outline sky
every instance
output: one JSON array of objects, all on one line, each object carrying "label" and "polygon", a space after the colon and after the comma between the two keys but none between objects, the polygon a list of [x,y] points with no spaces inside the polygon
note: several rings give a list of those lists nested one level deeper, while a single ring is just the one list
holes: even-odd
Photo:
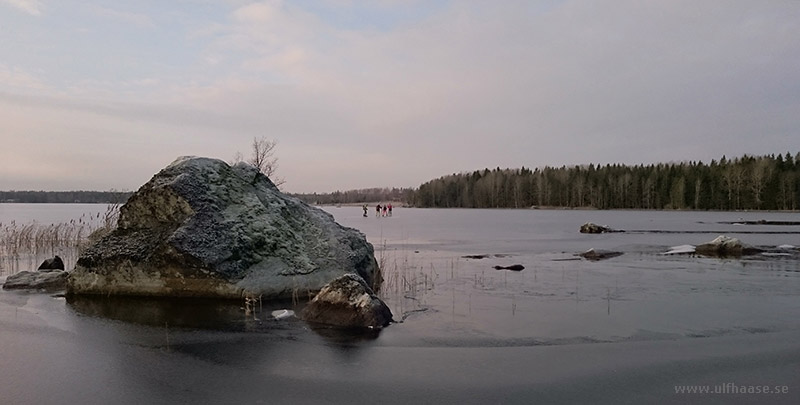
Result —
[{"label": "sky", "polygon": [[233,160],[238,151],[247,156],[254,137],[277,140],[278,173],[287,192],[324,192],[375,187],[414,187],[442,175],[482,169],[618,163],[630,164],[687,161],[800,151],[800,1],[794,0],[562,0],[531,1],[437,0],[308,0],[286,1],[185,0],[98,1],[94,0],[0,0],[0,190],[135,190],[179,156],[194,155]]}]

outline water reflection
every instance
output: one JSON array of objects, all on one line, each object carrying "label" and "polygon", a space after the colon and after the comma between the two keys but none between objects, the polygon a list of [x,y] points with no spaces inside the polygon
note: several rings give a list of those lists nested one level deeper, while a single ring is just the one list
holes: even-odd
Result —
[{"label": "water reflection", "polygon": [[78,314],[135,324],[163,328],[197,329],[230,332],[249,332],[268,333],[294,341],[297,337],[292,335],[299,331],[310,330],[322,337],[326,343],[341,347],[354,347],[360,342],[374,340],[379,336],[380,330],[362,329],[345,329],[305,322],[295,317],[277,320],[272,317],[272,311],[283,309],[292,309],[298,314],[306,304],[282,300],[258,302],[248,314],[244,307],[244,303],[234,300],[227,300],[192,298],[166,298],[111,296],[70,295],[66,297],[68,306]]},{"label": "water reflection", "polygon": [[357,343],[375,340],[379,337],[381,329],[349,328],[339,328],[326,325],[309,322],[307,326],[332,345],[344,348],[349,348],[357,346]]},{"label": "water reflection", "polygon": [[226,300],[199,299],[179,299],[134,297],[70,295],[66,298],[68,305],[78,313],[94,317],[106,318],[135,324],[162,327],[168,325],[172,327],[202,329],[241,331],[247,330],[249,316],[245,315],[241,302]]},{"label": "water reflection", "polygon": [[[290,302],[264,302],[247,316],[241,302],[228,300],[85,296],[68,296],[67,307],[80,316],[73,318],[80,326],[75,329],[90,333],[94,346],[113,358],[113,367],[118,378],[125,380],[156,395],[174,394],[173,387],[165,386],[162,379],[153,377],[153,373],[170,374],[173,369],[180,368],[182,374],[197,375],[197,379],[208,378],[212,369],[222,374],[237,375],[236,379],[248,380],[263,388],[271,384],[259,380],[259,376],[277,381],[287,378],[333,378],[344,370],[357,370],[373,341],[378,337],[379,331],[369,330],[338,329],[322,325],[310,324],[296,318],[276,320],[271,317],[272,310],[284,308],[302,309],[302,304],[292,307]],[[319,369],[318,364],[326,364],[330,367]],[[131,358],[131,351],[137,352],[136,359]]]}]

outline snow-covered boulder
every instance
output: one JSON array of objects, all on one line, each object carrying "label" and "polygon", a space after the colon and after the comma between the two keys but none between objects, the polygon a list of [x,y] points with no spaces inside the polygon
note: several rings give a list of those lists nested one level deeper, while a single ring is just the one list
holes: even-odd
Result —
[{"label": "snow-covered boulder", "polygon": [[79,258],[68,282],[68,294],[112,294],[162,296],[190,296],[239,298],[244,295],[261,296],[265,299],[286,298],[319,290],[329,282],[346,273],[356,273],[372,286],[379,286],[382,281],[372,246],[361,232],[338,225],[330,214],[281,193],[269,179],[252,166],[242,162],[232,166],[218,159],[183,156],[162,170],[136,192],[121,209],[117,228],[94,243]]},{"label": "snow-covered boulder", "polygon": [[713,240],[696,246],[695,250],[697,254],[709,256],[738,256],[756,254],[762,252],[762,250],[742,243],[739,239],[730,237],[723,235],[721,235]]}]

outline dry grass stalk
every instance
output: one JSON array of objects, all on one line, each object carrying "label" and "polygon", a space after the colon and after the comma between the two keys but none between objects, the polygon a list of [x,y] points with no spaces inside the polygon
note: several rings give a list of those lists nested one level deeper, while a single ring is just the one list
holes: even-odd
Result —
[{"label": "dry grass stalk", "polygon": [[86,248],[94,235],[108,233],[116,227],[119,211],[119,205],[109,205],[105,213],[100,213],[92,215],[85,214],[76,220],[52,224],[41,224],[34,222],[19,225],[15,220],[8,223],[0,223],[0,274],[12,274],[22,270],[33,270],[38,263],[57,254],[65,261],[65,265],[69,268],[77,258],[82,250]]}]

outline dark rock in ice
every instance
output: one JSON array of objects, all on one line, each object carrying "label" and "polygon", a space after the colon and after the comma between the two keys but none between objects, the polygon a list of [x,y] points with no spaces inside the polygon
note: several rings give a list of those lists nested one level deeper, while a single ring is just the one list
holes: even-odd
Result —
[{"label": "dark rock in ice", "polygon": [[390,324],[392,320],[392,313],[386,304],[377,297],[373,291],[361,277],[355,274],[345,274],[327,284],[301,312],[301,319],[310,322],[348,328],[381,328]]},{"label": "dark rock in ice", "polygon": [[623,254],[622,252],[605,250],[601,250],[589,249],[588,251],[578,254],[577,255],[586,259],[589,260],[595,261],[607,259],[619,256]]},{"label": "dark rock in ice", "polygon": [[223,160],[183,156],[162,170],[136,192],[121,209],[117,228],[94,243],[80,256],[68,282],[68,294],[219,297],[239,299],[243,296],[260,296],[266,299],[289,298],[298,291],[314,292],[343,274],[356,273],[374,288],[379,287],[382,280],[372,246],[360,231],[337,224],[332,215],[290,196],[282,194],[270,180],[251,165],[242,162],[230,167]]},{"label": "dark rock in ice", "polygon": [[60,291],[65,289],[68,276],[68,272],[64,271],[49,271],[45,272],[23,271],[18,273],[8,276],[2,288],[6,290],[44,290],[48,292]]},{"label": "dark rock in ice", "polygon": [[462,258],[471,259],[483,259],[491,257],[501,258],[505,257],[509,257],[511,255],[505,254],[477,254],[473,255],[467,255],[461,256]]},{"label": "dark rock in ice", "polygon": [[602,233],[623,232],[621,231],[612,229],[606,226],[602,226],[590,222],[583,224],[580,228],[580,233],[598,234]]},{"label": "dark rock in ice", "polygon": [[46,272],[49,271],[65,270],[64,264],[61,258],[57,254],[53,258],[47,259],[38,267],[38,270]]},{"label": "dark rock in ice", "polygon": [[519,271],[524,270],[524,266],[519,264],[513,264],[515,265],[505,266],[500,266],[498,265],[494,266],[494,269],[499,270],[506,270]]}]

